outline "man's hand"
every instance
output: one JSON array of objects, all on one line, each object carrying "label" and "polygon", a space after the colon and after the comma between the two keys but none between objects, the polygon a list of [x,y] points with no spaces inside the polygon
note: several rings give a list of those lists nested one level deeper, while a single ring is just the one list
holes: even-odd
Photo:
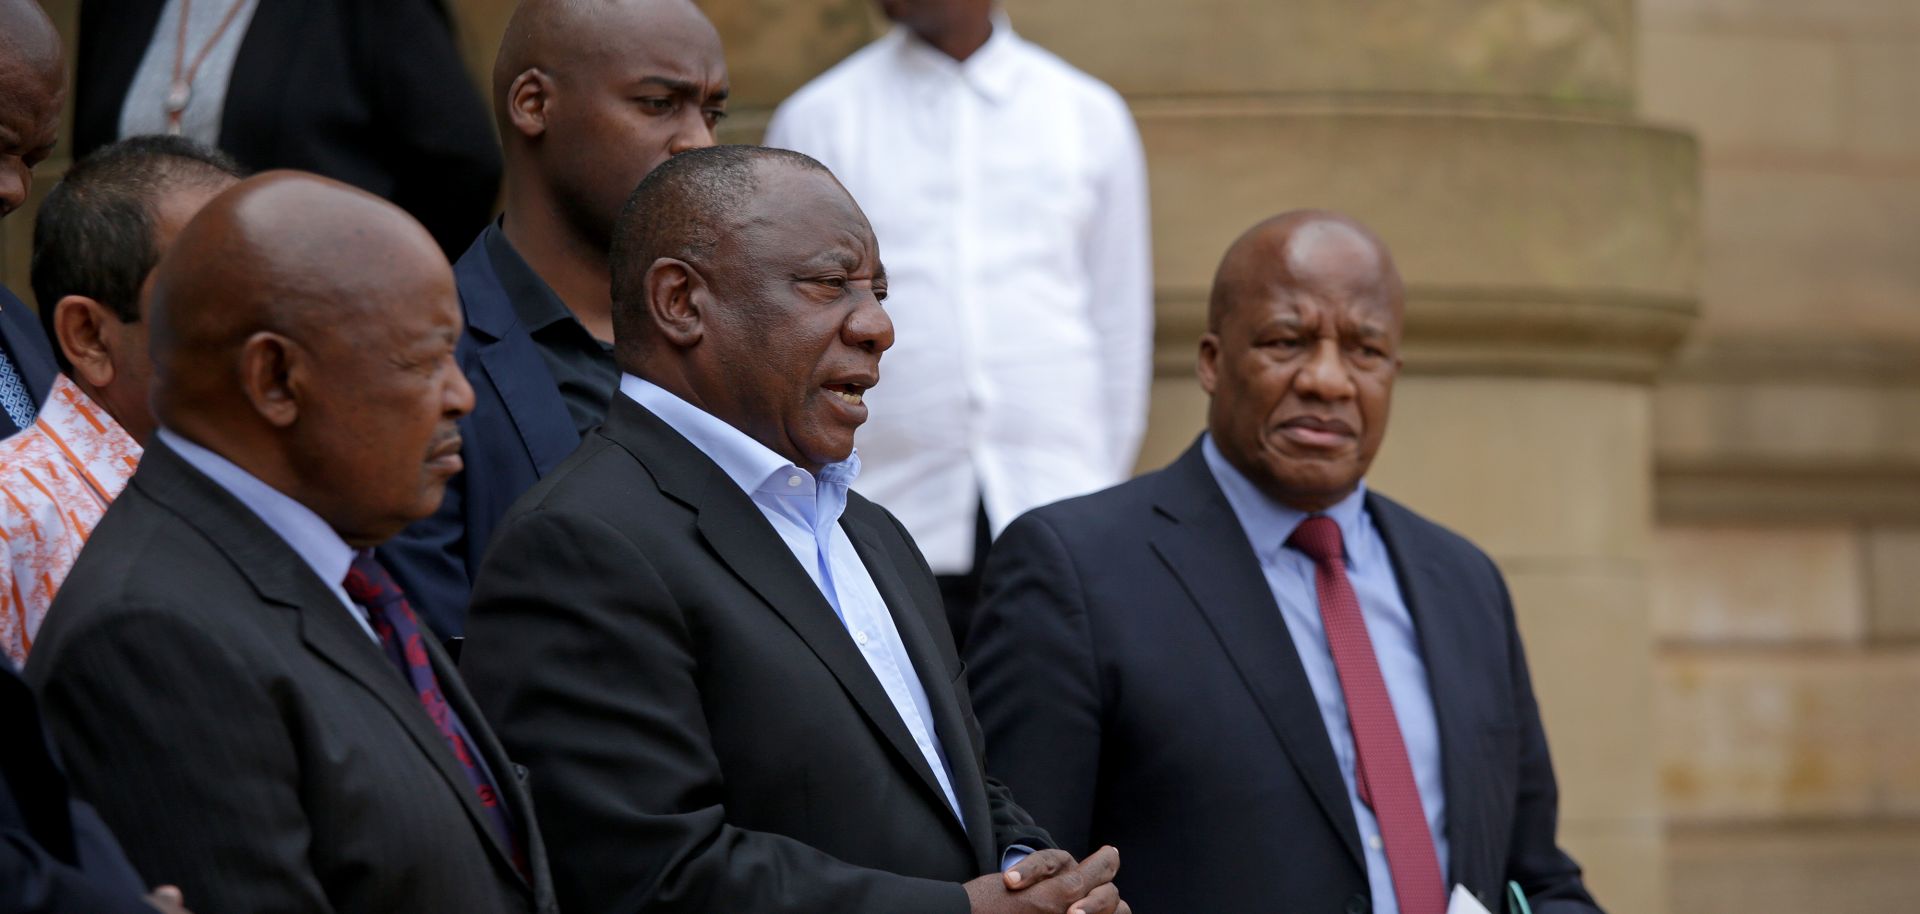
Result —
[{"label": "man's hand", "polygon": [[1069,854],[1059,850],[1045,850],[1034,853],[1004,873],[984,876],[965,884],[973,914],[1131,914],[1131,909],[1120,897],[1112,882],[1119,869],[1119,854],[1113,847],[1104,847],[1077,864]]},{"label": "man's hand", "polygon": [[169,885],[156,887],[146,898],[146,902],[164,914],[192,914],[184,905],[183,894],[179,888]]}]

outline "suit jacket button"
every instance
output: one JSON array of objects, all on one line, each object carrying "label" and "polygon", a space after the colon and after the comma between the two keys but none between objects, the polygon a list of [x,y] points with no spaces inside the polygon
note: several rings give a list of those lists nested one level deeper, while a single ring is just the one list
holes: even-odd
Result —
[{"label": "suit jacket button", "polygon": [[1371,907],[1369,899],[1365,894],[1354,894],[1347,902],[1345,908],[1346,914],[1368,914]]}]

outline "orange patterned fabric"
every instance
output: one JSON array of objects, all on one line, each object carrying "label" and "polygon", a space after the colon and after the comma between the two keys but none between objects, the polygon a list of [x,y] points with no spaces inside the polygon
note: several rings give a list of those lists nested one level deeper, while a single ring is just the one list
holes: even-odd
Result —
[{"label": "orange patterned fabric", "polygon": [[143,450],[110,416],[65,376],[58,377],[34,425],[0,442],[0,646],[16,666],[23,664],[46,612],[86,540],[114,498],[125,488]]}]

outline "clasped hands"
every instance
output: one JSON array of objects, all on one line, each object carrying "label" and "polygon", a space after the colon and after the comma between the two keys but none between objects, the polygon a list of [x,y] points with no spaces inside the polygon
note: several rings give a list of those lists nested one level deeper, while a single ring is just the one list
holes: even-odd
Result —
[{"label": "clasped hands", "polygon": [[1131,909],[1121,898],[1112,881],[1119,870],[1119,853],[1114,847],[1105,846],[1078,863],[1065,851],[1052,849],[1035,852],[1005,872],[980,877],[965,884],[973,914],[1131,914]]}]

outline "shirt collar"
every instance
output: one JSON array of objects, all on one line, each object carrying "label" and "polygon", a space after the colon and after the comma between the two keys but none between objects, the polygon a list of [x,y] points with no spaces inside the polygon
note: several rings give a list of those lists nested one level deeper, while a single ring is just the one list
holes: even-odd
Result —
[{"label": "shirt collar", "polygon": [[1020,62],[1018,48],[1023,42],[1015,32],[1006,13],[997,7],[991,16],[993,29],[986,43],[964,61],[958,61],[923,41],[903,25],[895,25],[886,40],[894,42],[906,60],[926,72],[956,74],[989,101],[997,103],[1006,99],[1014,90]]},{"label": "shirt collar", "polygon": [[184,460],[242,503],[294,550],[321,580],[334,587],[345,581],[355,552],[327,522],[304,505],[262,481],[226,458],[165,428],[156,431],[159,439]]},{"label": "shirt collar", "polygon": [[143,449],[108,413],[65,374],[57,374],[48,396],[37,417],[37,423],[44,423],[62,440],[91,442],[86,467],[111,493],[117,493],[134,471]]},{"label": "shirt collar", "polygon": [[[618,389],[667,424],[715,462],[736,485],[749,495],[764,489],[775,494],[790,494],[797,490],[811,494],[816,483],[847,489],[858,476],[860,464],[857,452],[846,459],[824,466],[816,478],[742,431],[647,380],[623,372]],[[797,476],[807,485],[789,486],[785,480]]]},{"label": "shirt collar", "polygon": [[483,231],[483,242],[489,261],[518,319],[532,334],[559,322],[576,319],[572,313],[544,279],[524,260],[504,234],[501,219],[496,219]]},{"label": "shirt collar", "polygon": [[[1269,563],[1280,554],[1296,527],[1312,514],[1282,504],[1258,488],[1253,481],[1229,462],[1209,434],[1203,435],[1202,450],[1206,463],[1242,526],[1262,563]],[[1362,551],[1355,548],[1366,527],[1364,516],[1366,485],[1363,479],[1351,494],[1326,510],[1316,513],[1331,517],[1340,528],[1348,569],[1355,574],[1361,571],[1355,559]]]}]

